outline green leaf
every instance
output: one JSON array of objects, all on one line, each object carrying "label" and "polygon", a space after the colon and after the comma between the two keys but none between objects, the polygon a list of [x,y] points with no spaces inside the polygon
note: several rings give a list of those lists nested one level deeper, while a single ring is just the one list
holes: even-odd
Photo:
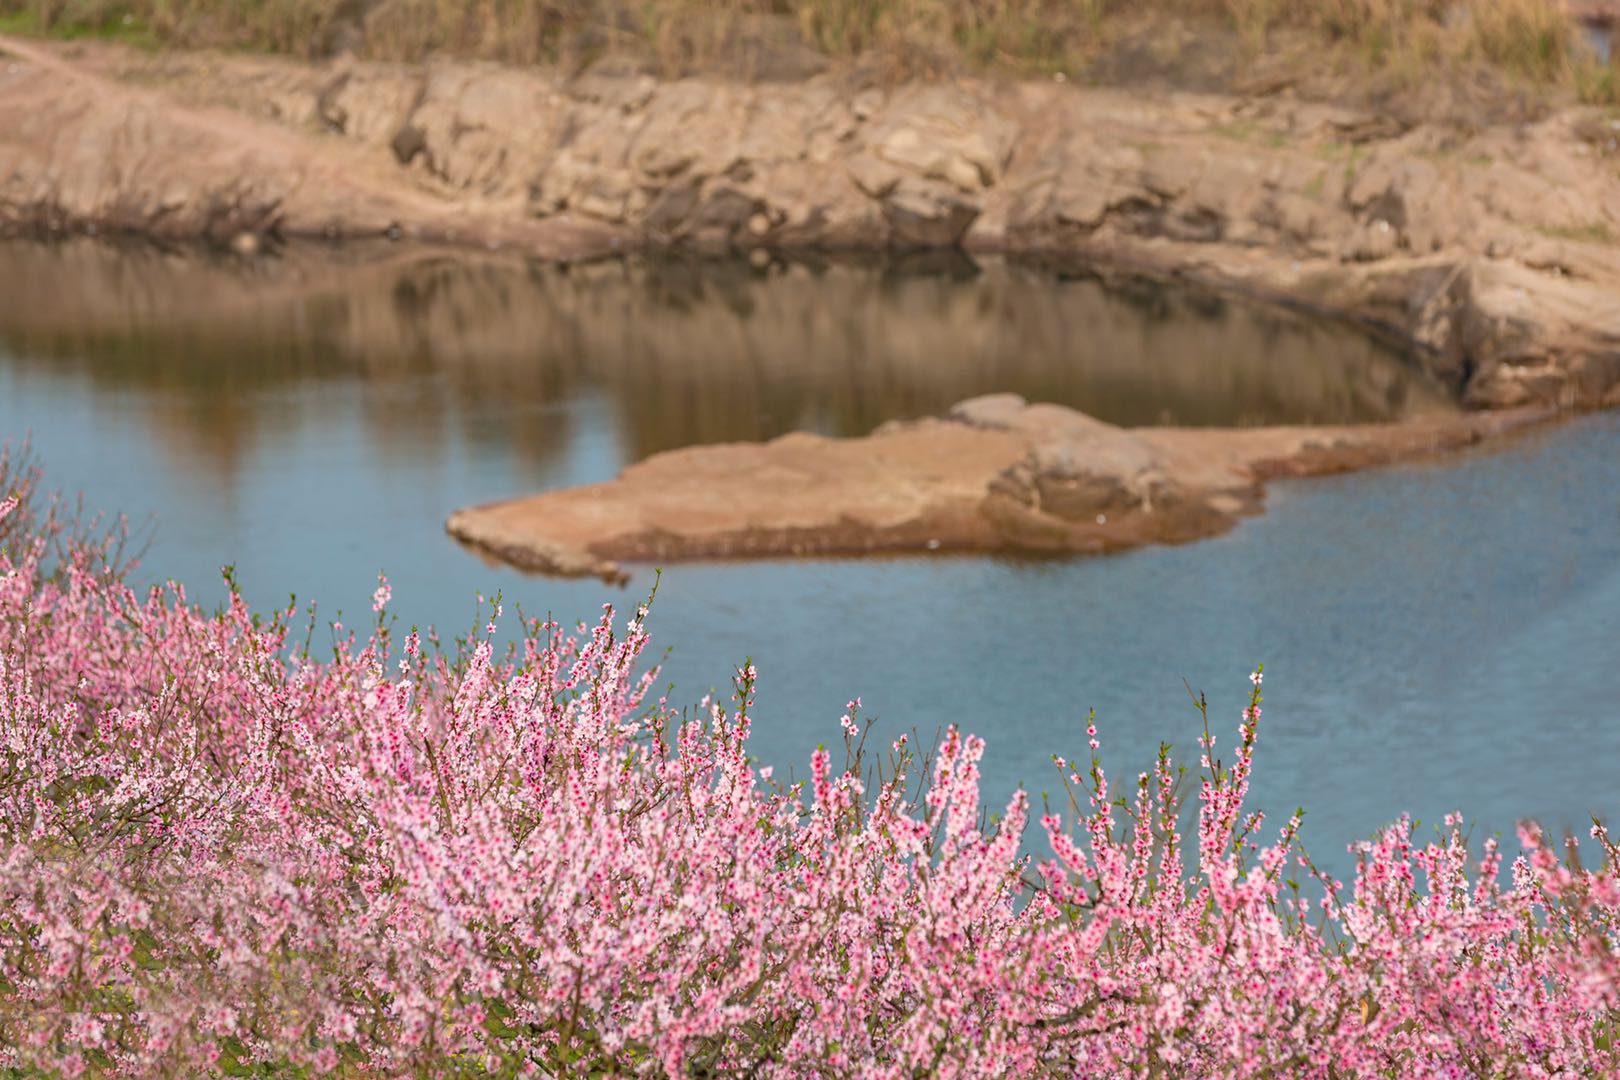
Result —
[{"label": "green leaf", "polygon": [[501,1018],[490,1012],[484,1017],[484,1029],[497,1038],[506,1039],[512,1038],[519,1034],[519,1030],[506,1024]]},{"label": "green leaf", "polygon": [[246,1052],[246,1047],[235,1037],[227,1037],[221,1040],[222,1052],[219,1067],[224,1074],[230,1076],[252,1076],[255,1071],[252,1066],[244,1064],[240,1059]]}]

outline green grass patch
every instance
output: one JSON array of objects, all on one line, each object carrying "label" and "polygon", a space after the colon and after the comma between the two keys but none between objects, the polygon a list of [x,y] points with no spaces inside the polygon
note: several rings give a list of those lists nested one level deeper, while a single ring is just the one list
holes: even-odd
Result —
[{"label": "green grass patch", "polygon": [[1324,161],[1340,166],[1344,180],[1348,184],[1353,178],[1362,161],[1369,152],[1362,144],[1335,141],[1319,145],[1315,150],[1315,156]]},{"label": "green grass patch", "polygon": [[160,39],[147,21],[125,5],[68,4],[57,10],[42,4],[9,7],[0,0],[0,34],[66,41],[87,40],[115,42],[149,48],[161,44]]},{"label": "green grass patch", "polygon": [[1617,242],[1617,237],[1605,222],[1591,222],[1580,225],[1566,226],[1539,226],[1535,231],[1550,238],[1571,241],[1611,245]]},{"label": "green grass patch", "polygon": [[1458,162],[1477,167],[1487,167],[1495,161],[1490,154],[1480,151],[1465,153],[1458,147],[1431,147],[1414,150],[1415,156],[1429,160],[1441,162]]},{"label": "green grass patch", "polygon": [[1248,121],[1235,121],[1214,126],[1211,130],[1215,134],[1235,141],[1274,148],[1278,148],[1288,145],[1289,139],[1284,134]]}]

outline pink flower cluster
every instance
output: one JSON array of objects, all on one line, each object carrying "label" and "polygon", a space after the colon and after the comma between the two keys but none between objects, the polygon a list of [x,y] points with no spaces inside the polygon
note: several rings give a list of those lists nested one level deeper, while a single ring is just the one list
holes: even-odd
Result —
[{"label": "pink flower cluster", "polygon": [[[1473,865],[1458,820],[1426,844],[1402,820],[1362,847],[1349,889],[1312,871],[1297,846],[1298,817],[1271,831],[1245,806],[1259,722],[1258,676],[1228,764],[1205,726],[1203,778],[1187,792],[1167,753],[1118,794],[1092,750],[1089,769],[1064,765],[1070,804],[1039,819],[1051,856],[1036,862],[1020,855],[1029,806],[1021,793],[995,816],[980,807],[980,740],[951,729],[927,758],[900,741],[871,752],[852,702],[841,766],[818,750],[803,784],[777,786],[747,756],[755,673],[739,672],[734,699],[680,715],[649,696],[643,607],[618,631],[610,613],[576,633],[530,623],[522,645],[499,656],[487,635],[445,653],[389,629],[383,587],[370,640],[340,637],[320,654],[291,631],[293,609],[259,619],[238,599],[214,616],[189,605],[178,587],[141,593],[125,584],[102,544],[72,540],[13,504],[0,566],[0,1067],[60,1074],[246,1074],[265,1066],[317,1073],[559,1075],[1591,1076],[1620,1074],[1620,851],[1599,831],[1605,866],[1588,870],[1528,827],[1506,884],[1494,845]],[[1198,803],[1195,835],[1179,824],[1183,795]]]}]

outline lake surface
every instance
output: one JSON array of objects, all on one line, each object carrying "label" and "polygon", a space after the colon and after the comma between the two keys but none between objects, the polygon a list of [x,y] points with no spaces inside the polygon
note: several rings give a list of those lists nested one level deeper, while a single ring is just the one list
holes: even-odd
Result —
[{"label": "lake surface", "polygon": [[[640,567],[628,589],[526,576],[479,561],[443,534],[444,515],[459,506],[613,476],[627,461],[690,442],[764,438],[797,428],[856,435],[887,419],[933,413],[970,394],[1009,389],[1125,423],[1227,424],[1388,419],[1451,407],[1401,356],[1340,325],[1137,281],[957,259],[907,264],[612,263],[562,270],[511,259],[392,249],[301,249],[255,259],[78,244],[0,246],[0,437],[31,435],[52,483],[150,524],[143,576],[182,579],[205,604],[222,597],[217,568],[231,562],[255,604],[319,597],[324,615],[367,615],[377,570],[389,572],[400,618],[449,630],[470,626],[478,592],[571,620],[644,597],[653,575]],[[1557,829],[1620,812],[1620,419],[1611,412],[1439,462],[1273,487],[1270,513],[1212,541],[1085,560],[900,559],[681,565],[665,569],[651,624],[678,701],[695,701],[750,655],[762,673],[753,749],[782,774],[837,737],[844,701],[859,694],[887,736],[954,723],[987,737],[986,784],[997,801],[1018,785],[1055,789],[1051,753],[1079,756],[1086,709],[1096,707],[1114,774],[1130,777],[1165,739],[1189,757],[1198,725],[1181,680],[1210,691],[1214,720],[1234,728],[1256,660],[1268,666],[1256,794],[1274,812],[1306,806],[1306,842],[1327,864],[1344,868],[1343,848],[1406,809],[1427,822],[1458,808],[1492,832],[1530,815]]]}]

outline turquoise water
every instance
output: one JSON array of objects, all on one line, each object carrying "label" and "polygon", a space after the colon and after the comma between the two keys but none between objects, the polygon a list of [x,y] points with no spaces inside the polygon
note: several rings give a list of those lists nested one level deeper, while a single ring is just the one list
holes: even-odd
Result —
[{"label": "turquoise water", "polygon": [[[304,252],[276,264],[102,248],[0,247],[0,434],[31,435],[53,483],[136,518],[148,542],[142,574],[184,579],[205,603],[219,599],[218,567],[230,562],[256,604],[317,596],[325,615],[367,615],[377,570],[387,569],[401,619],[453,629],[470,625],[477,592],[571,620],[646,595],[653,571],[639,567],[629,588],[529,577],[481,562],[443,535],[442,518],[454,507],[613,475],[626,461],[680,442],[766,436],[796,427],[848,432],[994,388],[1070,402],[1125,423],[1383,418],[1446,407],[1395,355],[1344,329],[1190,293],[1012,267],[844,267],[626,266],[562,272],[502,261]],[[860,695],[885,736],[955,723],[988,739],[985,779],[993,797],[1054,787],[1050,754],[1081,751],[1085,710],[1097,708],[1107,761],[1127,779],[1164,739],[1188,754],[1198,725],[1182,680],[1209,692],[1214,720],[1234,729],[1256,660],[1268,669],[1256,796],[1275,812],[1307,808],[1306,841],[1326,861],[1405,809],[1426,821],[1460,809],[1490,832],[1532,815],[1557,830],[1620,811],[1620,421],[1611,412],[1439,462],[1274,486],[1269,513],[1216,540],[1102,558],[1044,561],[968,558],[676,565],[665,569],[651,624],[678,701],[695,701],[750,656],[762,674],[754,752],[783,773],[838,736],[844,701]]]}]

